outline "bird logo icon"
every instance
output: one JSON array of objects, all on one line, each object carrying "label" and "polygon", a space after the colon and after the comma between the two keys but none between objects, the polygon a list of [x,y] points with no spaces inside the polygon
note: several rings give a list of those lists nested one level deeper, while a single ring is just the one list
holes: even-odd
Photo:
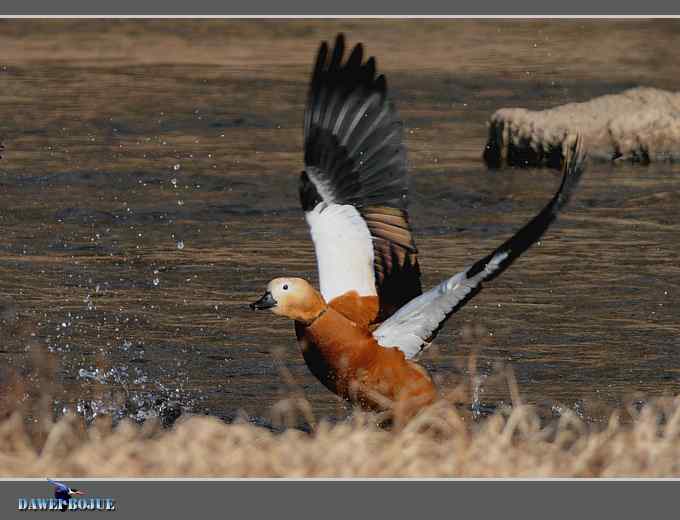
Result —
[{"label": "bird logo icon", "polygon": [[69,500],[75,496],[85,495],[87,492],[80,490],[71,488],[67,485],[61,482],[56,481],[49,479],[47,481],[55,487],[54,494],[54,498],[61,501],[60,504],[62,512],[68,509]]}]

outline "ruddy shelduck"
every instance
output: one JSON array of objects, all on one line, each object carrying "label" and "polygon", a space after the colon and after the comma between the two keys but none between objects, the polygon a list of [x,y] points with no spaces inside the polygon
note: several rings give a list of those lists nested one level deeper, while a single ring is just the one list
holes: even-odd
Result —
[{"label": "ruddy shelduck", "polygon": [[408,182],[406,152],[402,137],[402,124],[392,101],[387,96],[385,76],[377,75],[374,57],[364,62],[362,44],[358,44],[344,63],[344,36],[338,35],[331,55],[325,41],[320,47],[309,90],[304,121],[304,167],[299,184],[300,199],[316,251],[320,291],[301,278],[280,277],[270,281],[264,295],[250,306],[254,309],[269,309],[275,314],[294,320],[296,333],[305,360],[312,373],[331,391],[365,409],[389,411],[404,421],[435,400],[438,394],[429,373],[414,360],[433,339],[446,320],[481,289],[482,283],[497,276],[544,234],[568,199],[582,174],[585,155],[580,137],[574,136],[565,148],[561,185],[549,203],[528,223],[492,253],[423,294],[417,252],[411,231],[407,209]]}]

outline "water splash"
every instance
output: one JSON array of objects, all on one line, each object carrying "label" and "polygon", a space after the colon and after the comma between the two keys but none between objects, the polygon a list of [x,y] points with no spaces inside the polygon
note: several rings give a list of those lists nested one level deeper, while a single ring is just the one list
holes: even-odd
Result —
[{"label": "water splash", "polygon": [[[98,388],[100,394],[95,397],[78,399],[75,405],[75,412],[83,417],[89,426],[97,417],[110,416],[114,425],[126,418],[139,423],[155,418],[165,427],[169,427],[182,415],[195,413],[199,399],[193,398],[180,387],[170,387],[159,380],[155,380],[138,367],[129,367],[122,365],[106,370],[91,367],[79,369],[78,376],[87,390],[87,384],[103,385],[104,389]],[[63,414],[69,410],[68,405],[55,400],[54,407]]]}]

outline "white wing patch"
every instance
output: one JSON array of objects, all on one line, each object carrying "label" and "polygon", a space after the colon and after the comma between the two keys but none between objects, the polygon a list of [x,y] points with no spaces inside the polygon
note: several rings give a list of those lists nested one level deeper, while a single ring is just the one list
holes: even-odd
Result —
[{"label": "white wing patch", "polygon": [[327,302],[348,291],[355,290],[361,296],[369,296],[376,295],[374,268],[374,254],[371,234],[363,218],[354,206],[320,202],[315,208],[305,214],[315,248],[317,260],[321,293]]},{"label": "white wing patch", "polygon": [[427,341],[440,324],[455,307],[461,301],[485,279],[498,269],[502,263],[508,256],[508,252],[498,252],[488,263],[483,270],[471,277],[467,276],[468,270],[463,271],[444,281],[427,292],[412,300],[400,309],[374,331],[373,335],[380,345],[386,347],[395,347],[404,352],[407,359],[413,358],[417,355],[428,345]]}]

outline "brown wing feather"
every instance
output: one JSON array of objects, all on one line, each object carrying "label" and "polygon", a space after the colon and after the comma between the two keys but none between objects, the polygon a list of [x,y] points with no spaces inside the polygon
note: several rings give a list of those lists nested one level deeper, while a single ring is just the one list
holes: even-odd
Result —
[{"label": "brown wing feather", "polygon": [[380,298],[380,311],[378,317],[378,322],[386,319],[407,302],[422,293],[420,278],[420,271],[417,258],[417,249],[412,235],[406,210],[391,207],[379,206],[362,208],[361,212],[373,237],[376,284]]}]

